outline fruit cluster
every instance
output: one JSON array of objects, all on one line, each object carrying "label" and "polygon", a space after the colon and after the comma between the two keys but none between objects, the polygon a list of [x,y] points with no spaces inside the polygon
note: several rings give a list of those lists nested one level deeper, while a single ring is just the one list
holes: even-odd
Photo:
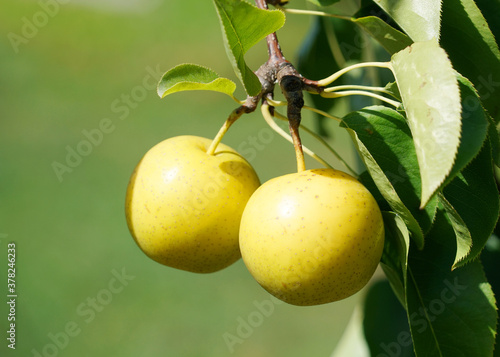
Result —
[{"label": "fruit cluster", "polygon": [[384,227],[381,213],[375,200],[368,190],[351,175],[331,169],[312,169],[277,177],[261,185],[258,177],[251,165],[234,150],[220,143],[213,153],[208,153],[212,140],[194,136],[180,136],[165,140],[152,148],[139,163],[131,177],[126,196],[126,216],[129,229],[138,246],[152,259],[167,266],[198,273],[214,272],[229,266],[241,257],[249,271],[259,284],[277,298],[294,305],[316,305],[343,299],[359,291],[372,276],[381,258],[384,242]]}]

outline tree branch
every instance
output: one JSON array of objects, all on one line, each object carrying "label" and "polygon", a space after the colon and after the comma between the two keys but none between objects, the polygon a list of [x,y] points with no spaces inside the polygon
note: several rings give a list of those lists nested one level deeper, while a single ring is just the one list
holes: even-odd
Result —
[{"label": "tree branch", "polygon": [[[297,156],[298,167],[298,171],[305,170],[304,166],[303,151],[299,131],[301,120],[301,111],[304,105],[303,90],[316,93],[320,93],[324,90],[314,81],[304,78],[289,61],[287,61],[280,47],[276,33],[271,33],[266,38],[269,58],[267,62],[263,65],[255,72],[262,84],[262,90],[258,97],[264,100],[268,97],[272,97],[275,84],[278,83],[287,102],[287,115],[289,123],[289,127]],[[277,0],[255,0],[256,6],[261,9],[268,10],[268,3],[275,5],[283,5],[287,1]]]}]

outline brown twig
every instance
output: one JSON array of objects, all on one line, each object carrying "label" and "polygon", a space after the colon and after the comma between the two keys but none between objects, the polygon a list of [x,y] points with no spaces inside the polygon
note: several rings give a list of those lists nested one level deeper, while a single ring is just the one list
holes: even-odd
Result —
[{"label": "brown twig", "polygon": [[[269,58],[267,62],[258,69],[255,73],[258,77],[262,85],[262,92],[256,97],[247,99],[247,102],[255,103],[260,99],[265,100],[266,97],[272,97],[275,84],[279,84],[281,90],[287,102],[287,115],[289,126],[297,156],[298,168],[299,171],[304,170],[302,146],[299,133],[299,128],[301,121],[301,111],[304,105],[303,95],[303,91],[318,93],[323,92],[323,87],[319,86],[317,82],[303,77],[289,61],[287,61],[280,47],[276,33],[271,33],[266,38]],[[261,9],[268,10],[268,3],[274,5],[284,5],[287,1],[279,0],[255,0],[256,6]]]}]

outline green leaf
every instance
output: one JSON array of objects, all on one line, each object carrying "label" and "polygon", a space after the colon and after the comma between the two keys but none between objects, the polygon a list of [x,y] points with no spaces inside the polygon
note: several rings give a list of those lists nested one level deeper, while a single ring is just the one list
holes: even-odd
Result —
[{"label": "green leaf", "polygon": [[[498,268],[498,263],[500,260],[500,238],[494,235],[492,235],[488,241],[481,255],[481,261],[483,264],[486,276],[488,280],[492,287],[494,295],[498,298],[500,295],[500,276]],[[497,333],[496,338],[495,348],[495,352],[494,356],[498,357],[500,354],[500,334]]]},{"label": "green leaf", "polygon": [[333,4],[341,0],[307,0],[310,2],[318,6],[328,6]]},{"label": "green leaf", "polygon": [[[483,246],[491,231],[486,231],[486,236],[476,232],[472,235],[467,222],[475,216],[474,206],[479,204],[478,211],[482,210],[486,202],[493,200],[491,208],[495,208],[495,184],[491,185],[493,173],[491,169],[491,153],[487,154],[483,151],[482,155],[490,155],[487,159],[483,159],[483,167],[477,165],[477,159],[471,163],[484,145],[488,127],[488,118],[482,107],[480,100],[471,83],[465,78],[458,75],[461,94],[462,108],[462,133],[461,140],[454,166],[444,184],[445,192],[450,182],[453,188],[463,175],[459,173],[465,168],[464,174],[473,167],[484,174],[491,175],[484,178],[485,182],[489,182],[489,186],[482,186],[483,182],[475,182],[480,185],[477,192],[488,191],[486,201],[479,201],[474,197],[464,192],[461,201],[470,200],[464,208],[466,212],[458,212],[453,203],[448,201],[444,194],[440,194],[440,200],[445,209],[457,235],[457,250],[453,268],[462,265],[476,257]],[[487,220],[491,212],[488,207],[488,212],[483,212],[484,216],[477,218]],[[491,226],[483,221],[483,228]],[[495,212],[491,219],[495,220]],[[471,254],[471,246],[475,248]],[[467,183],[473,184],[474,180]],[[463,213],[467,214],[462,217]]]},{"label": "green leaf", "polygon": [[381,19],[375,16],[368,16],[351,20],[358,25],[372,37],[376,40],[391,54],[398,52],[411,45],[413,42],[407,35],[399,31],[388,24]]},{"label": "green leaf", "polygon": [[395,77],[402,97],[408,120],[413,135],[422,182],[421,206],[424,207],[449,174],[453,166],[460,142],[461,122],[461,107],[459,87],[456,74],[444,50],[440,48],[435,40],[423,42],[418,42],[394,55],[391,61]]},{"label": "green leaf", "polygon": [[453,264],[454,268],[462,266],[476,259],[483,249],[495,226],[499,216],[500,210],[499,194],[493,174],[491,150],[488,140],[478,156],[449,184],[443,189],[442,196],[455,212],[445,205],[446,210],[450,218],[457,237],[457,254]]},{"label": "green leaf", "polygon": [[409,232],[403,220],[398,215],[393,212],[383,212],[385,234],[384,249],[380,264],[389,281],[392,288],[396,296],[399,300],[402,306],[406,306],[406,293],[405,289],[407,276],[407,265],[410,243]]},{"label": "green leaf", "polygon": [[493,292],[485,277],[480,261],[476,260],[458,269],[451,271],[451,267],[455,258],[456,244],[455,233],[445,214],[439,209],[433,228],[426,237],[426,245],[424,250],[410,249],[406,292],[407,302],[407,312],[415,350],[417,356],[434,357],[477,357],[492,356],[496,328],[497,314]]},{"label": "green leaf", "polygon": [[280,10],[262,10],[242,0],[213,0],[220,20],[222,30],[224,35],[226,51],[237,77],[241,80],[248,95],[253,96],[257,95],[261,90],[261,84],[258,78],[247,65],[244,59],[244,55],[250,48],[270,34],[276,31],[284,25],[285,21],[285,16]]},{"label": "green leaf", "polygon": [[438,194],[439,200],[443,207],[453,228],[454,229],[457,241],[457,246],[455,258],[452,268],[456,267],[457,263],[461,261],[470,253],[473,242],[471,234],[466,224],[460,215],[450,202],[446,199],[442,193]]},{"label": "green leaf", "polygon": [[423,233],[427,232],[431,227],[437,205],[437,199],[432,199],[424,209],[420,209],[420,194],[422,189],[420,179],[420,172],[412,136],[409,128],[404,117],[394,110],[383,106],[372,106],[349,114],[343,118],[342,126],[349,128],[355,135],[355,140],[363,160],[382,195],[387,201],[394,212],[398,213],[408,226],[413,238],[419,247],[423,247]]},{"label": "green leaf", "polygon": [[378,280],[372,284],[366,294],[363,306],[364,308],[363,330],[370,352],[370,356],[386,356],[411,357],[415,356],[413,349],[410,331],[405,309],[397,300],[387,280]]},{"label": "green leaf", "polygon": [[358,175],[358,179],[370,192],[377,202],[381,211],[390,211],[392,210],[390,206],[380,192],[372,177],[370,175],[369,171],[365,170],[360,174]]},{"label": "green leaf", "polygon": [[232,81],[228,79],[220,77],[217,73],[212,70],[205,67],[194,64],[181,64],[171,69],[164,74],[159,83],[157,89],[158,95],[162,98],[170,94],[182,91],[197,90],[209,90],[224,93],[232,97],[237,85]]},{"label": "green leaf", "polygon": [[484,106],[491,116],[498,122],[500,121],[500,102],[499,98],[500,82],[500,51],[493,35],[483,15],[473,0],[443,0],[442,23],[440,44],[446,51],[456,70],[466,77],[471,80],[479,93]]},{"label": "green leaf", "polygon": [[391,82],[387,84],[386,85],[384,89],[386,93],[390,95],[394,98],[400,102],[402,102],[401,95],[399,91],[399,89],[396,82]]},{"label": "green leaf", "polygon": [[500,128],[500,124],[498,124],[498,129],[492,118],[488,116],[489,123],[488,134],[489,139],[492,150],[493,162],[494,162],[496,166],[500,167],[500,136],[499,132]]},{"label": "green leaf", "polygon": [[500,21],[497,20],[500,18],[500,1],[496,0],[475,0],[475,2],[488,23],[489,26],[494,36],[497,40],[497,44],[500,39]]},{"label": "green leaf", "polygon": [[489,124],[487,115],[484,110],[478,95],[470,81],[459,74],[457,76],[461,98],[461,119],[462,123],[460,143],[457,152],[454,165],[445,183],[445,185],[469,164],[480,151],[487,136],[488,128]]},{"label": "green leaf", "polygon": [[384,11],[392,17],[395,21],[409,36],[414,41],[426,41],[439,38],[440,28],[440,21],[441,1],[431,0],[374,0]]}]

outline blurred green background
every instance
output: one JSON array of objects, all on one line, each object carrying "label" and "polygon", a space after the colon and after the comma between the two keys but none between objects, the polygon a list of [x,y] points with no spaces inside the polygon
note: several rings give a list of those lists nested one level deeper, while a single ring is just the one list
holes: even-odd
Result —
[{"label": "blurred green background", "polygon": [[[7,300],[7,244],[14,241],[17,247],[16,276],[17,299],[16,312],[16,351],[8,350],[6,339],[8,305],[1,304],[0,317],[2,332],[0,355],[51,356],[330,356],[361,294],[337,303],[307,308],[271,303],[270,297],[251,277],[241,260],[226,270],[211,275],[197,275],[168,268],[150,260],[136,246],[127,229],[124,216],[124,196],[129,177],[136,164],[149,148],[168,137],[185,134],[213,137],[236,104],[222,94],[203,92],[180,93],[160,100],[152,86],[166,70],[178,64],[188,62],[202,64],[229,78],[235,78],[225,52],[218,20],[211,1],[156,0],[129,1],[99,0],[50,1],[6,0],[0,7],[0,280],[3,299]],[[257,112],[242,118],[224,138],[224,143],[242,151],[251,162],[263,181],[295,170],[293,147],[277,135],[272,135]],[[285,54],[292,62],[311,22],[309,17],[289,16],[286,25],[278,34]],[[253,48],[245,58],[254,70],[267,59],[264,43]],[[333,144],[351,160],[352,152],[345,133],[334,133]],[[86,133],[93,133],[94,144],[85,147]],[[79,159],[67,155],[73,150],[86,154]],[[104,122],[109,125],[101,137],[96,132]],[[268,307],[268,317],[259,312],[258,304]],[[259,135],[266,135],[265,143],[252,144]],[[305,143],[315,149],[315,143],[305,136]],[[303,1],[296,1],[296,7],[306,6]],[[242,321],[255,325],[246,329]],[[245,98],[240,88],[236,96]],[[224,337],[236,343],[229,346]],[[308,160],[310,169],[317,164]],[[307,114],[304,123],[313,119]]]}]

